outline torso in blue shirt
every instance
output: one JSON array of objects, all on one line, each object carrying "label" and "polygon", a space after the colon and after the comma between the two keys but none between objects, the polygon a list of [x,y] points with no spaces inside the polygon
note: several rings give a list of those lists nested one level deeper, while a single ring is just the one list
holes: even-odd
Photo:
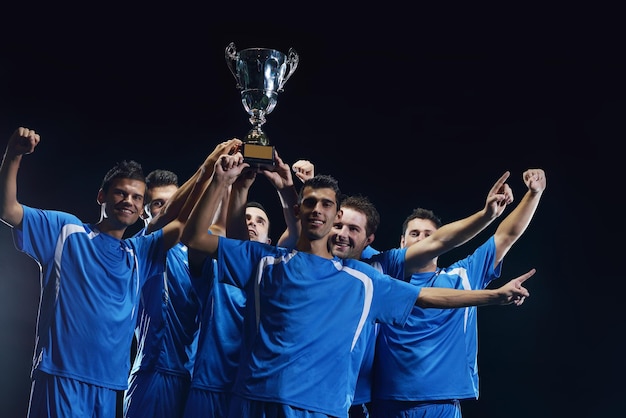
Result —
[{"label": "torso in blue shirt", "polygon": [[[375,351],[376,338],[378,330],[378,323],[368,335],[361,336],[358,346],[363,358],[359,368],[353,403],[358,405],[370,402],[372,398],[373,374],[373,366]],[[364,249],[362,256],[362,261],[368,263],[381,272],[389,275],[397,279],[403,280],[406,249],[393,249],[381,252],[369,246]],[[357,359],[361,356],[359,353],[356,357]]]},{"label": "torso in blue shirt", "polygon": [[254,321],[245,321],[256,329],[254,335],[244,332],[244,338],[252,338],[244,344],[245,361],[241,363],[234,391],[244,398],[285,404],[334,416],[344,416],[352,402],[357,371],[353,366],[355,362],[352,353],[361,334],[368,333],[377,321],[401,325],[413,307],[419,293],[419,288],[381,274],[370,266],[357,260],[325,259],[311,254],[278,248],[255,242],[232,240],[220,238],[218,257],[218,267],[222,280],[247,289],[247,309],[253,309],[257,314]]},{"label": "torso in blue shirt", "polygon": [[61,212],[35,209],[24,206],[22,229],[13,228],[16,248],[32,257],[41,267],[42,290],[39,311],[33,368],[51,374],[75,379],[88,383],[117,390],[126,389],[130,366],[129,353],[136,320],[140,289],[145,279],[162,272],[164,255],[161,242],[162,233],[158,231],[150,236],[120,240],[100,232],[72,215]]},{"label": "torso in blue shirt", "polygon": [[218,282],[216,261],[208,257],[203,267],[202,277],[194,277],[193,282],[202,301],[202,310],[201,327],[192,383],[192,388],[216,392],[230,392],[237,373],[242,339],[242,331],[244,310],[246,298],[243,290],[232,285]]},{"label": "torso in blue shirt", "polygon": [[[374,399],[420,401],[425,400],[478,399],[477,338],[477,307],[451,309],[423,309],[416,306],[404,327],[381,324],[376,349]],[[439,287],[472,290],[483,289],[495,278],[499,277],[502,263],[494,270],[495,246],[493,236],[472,254],[446,268],[433,272],[416,274],[411,277],[411,284],[422,287]]]},{"label": "torso in blue shirt", "polygon": [[[151,278],[143,285],[137,326],[135,333],[137,340],[137,352],[132,371],[159,371],[170,374],[190,377],[193,367],[199,322],[200,303],[191,282],[187,256],[187,247],[180,242],[167,252],[165,273]],[[145,235],[144,229],[137,235]]]}]

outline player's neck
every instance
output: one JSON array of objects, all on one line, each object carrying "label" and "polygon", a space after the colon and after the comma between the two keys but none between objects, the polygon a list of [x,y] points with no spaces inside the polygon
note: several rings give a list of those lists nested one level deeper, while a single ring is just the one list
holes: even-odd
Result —
[{"label": "player's neck", "polygon": [[310,253],[327,259],[331,259],[333,258],[327,238],[311,240],[301,236],[296,246],[297,250],[300,251]]}]

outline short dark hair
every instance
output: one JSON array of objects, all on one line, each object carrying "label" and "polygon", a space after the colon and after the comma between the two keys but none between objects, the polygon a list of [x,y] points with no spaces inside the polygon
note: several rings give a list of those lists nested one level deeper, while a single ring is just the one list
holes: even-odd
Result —
[{"label": "short dark hair", "polygon": [[179,187],[178,176],[174,172],[167,170],[157,169],[152,171],[146,176],[146,180],[147,188],[150,189],[154,187],[162,187],[172,185]]},{"label": "short dark hair", "polygon": [[267,211],[262,204],[256,201],[248,201],[246,204],[246,208],[250,207],[254,207],[260,209],[268,215],[268,213]]},{"label": "short dark hair", "polygon": [[414,219],[426,219],[432,221],[435,225],[436,229],[438,229],[442,226],[442,222],[440,218],[431,210],[426,209],[422,208],[415,208],[412,212],[405,220],[402,225],[402,235],[405,234],[408,227],[408,223]]},{"label": "short dark hair", "polygon": [[349,208],[362,213],[366,216],[366,235],[368,236],[375,233],[380,224],[380,215],[373,203],[367,197],[360,195],[354,195],[352,196],[348,196],[342,199],[342,209]]},{"label": "short dark hair", "polygon": [[331,189],[335,192],[337,209],[338,210],[340,209],[342,197],[338,182],[335,178],[329,175],[319,174],[313,177],[306,180],[303,184],[299,192],[298,199],[298,203],[302,202],[303,195],[303,191],[306,187],[310,187],[314,189],[327,188]]},{"label": "short dark hair", "polygon": [[106,174],[103,179],[101,186],[102,190],[107,193],[112,181],[119,178],[124,179],[138,180],[146,183],[146,179],[143,172],[142,166],[137,162],[133,160],[125,160],[115,164]]},{"label": "short dark hair", "polygon": [[248,201],[245,206],[246,208],[251,207],[257,208],[261,210],[266,214],[268,221],[268,235],[270,234],[271,226],[271,221],[269,215],[269,214],[265,208],[260,202],[254,201]]}]

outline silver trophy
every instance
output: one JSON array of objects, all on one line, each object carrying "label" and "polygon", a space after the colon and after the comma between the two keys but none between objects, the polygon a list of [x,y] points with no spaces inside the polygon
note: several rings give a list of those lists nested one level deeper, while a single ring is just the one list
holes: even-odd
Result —
[{"label": "silver trophy", "polygon": [[250,116],[249,120],[253,127],[243,139],[243,147],[242,152],[245,161],[254,166],[274,166],[274,147],[270,145],[268,137],[262,129],[262,125],[266,122],[265,116],[272,112],[276,105],[278,93],[283,91],[283,86],[297,68],[299,57],[294,49],[290,48],[287,55],[277,50],[262,48],[249,48],[238,52],[234,43],[232,41],[225,49],[226,62],[237,82],[237,88],[241,90],[241,100],[244,108]]}]

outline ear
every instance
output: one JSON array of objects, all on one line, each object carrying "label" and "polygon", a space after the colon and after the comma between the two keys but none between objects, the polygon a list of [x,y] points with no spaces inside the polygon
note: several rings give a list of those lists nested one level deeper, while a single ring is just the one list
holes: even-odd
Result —
[{"label": "ear", "polygon": [[269,244],[271,244],[272,241],[271,238],[268,238],[266,243]]},{"label": "ear", "polygon": [[366,245],[370,245],[374,240],[375,238],[375,234],[371,234],[371,235],[367,237],[366,241]]},{"label": "ear", "polygon": [[404,248],[405,246],[405,240],[404,235],[401,235],[400,242],[400,248]]},{"label": "ear", "polygon": [[142,212],[140,214],[140,218],[145,221],[149,221],[152,218],[147,205],[142,208]]},{"label": "ear", "polygon": [[97,196],[97,202],[100,206],[101,205],[105,202],[105,194],[103,190],[101,189],[99,189]]}]

